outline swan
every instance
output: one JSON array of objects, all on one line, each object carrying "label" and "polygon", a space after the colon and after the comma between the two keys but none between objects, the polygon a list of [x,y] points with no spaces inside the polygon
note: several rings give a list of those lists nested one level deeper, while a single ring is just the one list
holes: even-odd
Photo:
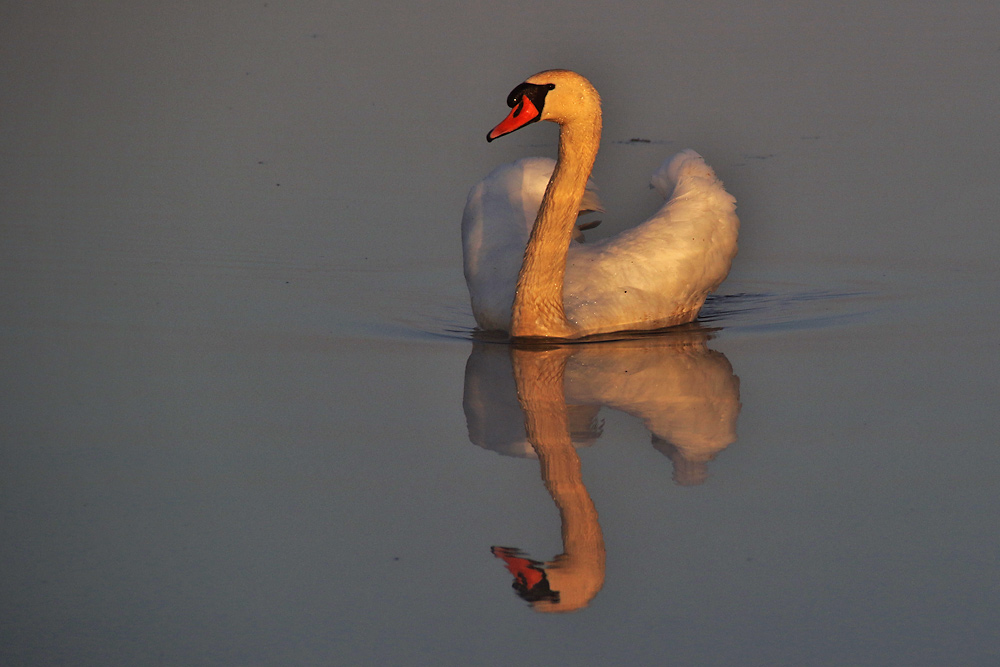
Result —
[{"label": "swan", "polygon": [[498,167],[470,190],[462,220],[464,271],[478,328],[505,332],[515,338],[573,339],[602,333],[659,329],[694,321],[707,296],[725,279],[737,250],[739,221],[735,213],[735,201],[700,155],[689,148],[668,159],[653,175],[651,184],[667,201],[648,220],[613,237],[592,244],[578,243],[577,218],[581,211],[602,210],[589,178],[598,150],[602,125],[600,97],[587,78],[568,70],[548,70],[536,74],[514,88],[508,96],[509,115],[486,135],[489,142],[541,119],[560,124],[558,159],[529,158]]}]

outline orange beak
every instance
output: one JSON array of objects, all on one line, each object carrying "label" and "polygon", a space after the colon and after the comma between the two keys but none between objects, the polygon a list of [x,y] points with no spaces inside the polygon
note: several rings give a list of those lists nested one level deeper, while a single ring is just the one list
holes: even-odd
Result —
[{"label": "orange beak", "polygon": [[528,559],[517,556],[515,551],[500,547],[493,547],[491,550],[495,557],[501,558],[505,563],[507,570],[519,581],[526,590],[532,589],[542,581],[545,575],[539,564]]},{"label": "orange beak", "polygon": [[540,115],[539,111],[527,96],[523,96],[519,104],[512,108],[507,117],[487,134],[487,141],[489,142],[499,137],[514,131],[522,127],[531,122],[539,119]]}]

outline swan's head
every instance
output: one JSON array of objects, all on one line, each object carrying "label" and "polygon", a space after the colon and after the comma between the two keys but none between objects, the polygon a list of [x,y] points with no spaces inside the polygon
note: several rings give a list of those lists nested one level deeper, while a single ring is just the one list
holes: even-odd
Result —
[{"label": "swan's head", "polygon": [[514,88],[508,96],[507,103],[511,110],[507,117],[486,136],[490,141],[539,120],[547,120],[563,125],[579,119],[586,120],[600,117],[600,98],[595,88],[585,77],[568,70],[548,70],[534,75]]}]

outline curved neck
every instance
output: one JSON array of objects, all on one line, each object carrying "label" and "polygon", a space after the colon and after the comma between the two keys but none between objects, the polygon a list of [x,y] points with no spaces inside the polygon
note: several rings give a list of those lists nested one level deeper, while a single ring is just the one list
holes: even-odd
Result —
[{"label": "curved neck", "polygon": [[600,108],[596,107],[596,112],[588,118],[571,120],[561,124],[557,162],[539,209],[525,253],[518,279],[512,311],[511,335],[515,337],[570,337],[575,330],[565,317],[562,297],[567,255],[574,225],[599,146],[602,122]]}]

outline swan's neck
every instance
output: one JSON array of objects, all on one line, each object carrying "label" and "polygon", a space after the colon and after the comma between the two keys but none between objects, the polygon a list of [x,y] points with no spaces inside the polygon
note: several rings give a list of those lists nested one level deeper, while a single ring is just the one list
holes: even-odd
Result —
[{"label": "swan's neck", "polygon": [[539,209],[525,253],[518,280],[512,311],[511,335],[515,337],[572,337],[575,328],[566,318],[563,303],[563,288],[567,255],[575,223],[599,145],[601,130],[601,114],[599,107],[591,118],[575,119],[561,124],[557,162]]}]

